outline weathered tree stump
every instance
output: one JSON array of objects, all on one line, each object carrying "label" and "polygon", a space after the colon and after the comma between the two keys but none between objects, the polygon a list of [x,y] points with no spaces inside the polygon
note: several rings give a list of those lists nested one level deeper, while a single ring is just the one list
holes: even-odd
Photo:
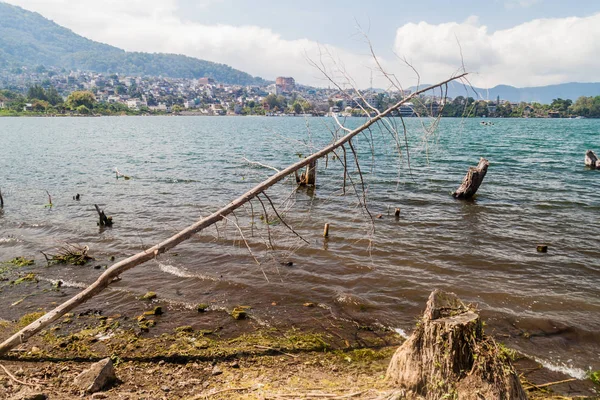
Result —
[{"label": "weathered tree stump", "polygon": [[104,211],[99,208],[97,204],[94,205],[99,216],[99,220],[98,225],[101,226],[105,226],[109,227],[113,225],[112,217],[107,217],[104,212]]},{"label": "weathered tree stump", "polygon": [[487,172],[489,165],[489,161],[484,158],[481,158],[477,166],[478,167],[470,167],[465,177],[462,182],[461,186],[453,193],[453,197],[463,199],[468,199],[473,197],[482,183],[485,176]]},{"label": "weathered tree stump", "polygon": [[414,333],[394,354],[387,371],[387,379],[402,388],[409,397],[421,397],[425,399],[434,399],[449,398],[464,400],[476,399],[499,400],[523,399],[527,398],[508,355],[498,347],[492,339],[484,335],[482,322],[478,314],[468,307],[454,294],[436,290],[429,297],[426,310]]},{"label": "weathered tree stump", "polygon": [[295,172],[296,181],[299,186],[314,186],[316,183],[316,171],[317,161],[313,159],[306,167],[306,171],[299,175]]},{"label": "weathered tree stump", "polygon": [[600,169],[600,161],[596,155],[593,150],[588,150],[585,155],[585,165],[593,169]]}]

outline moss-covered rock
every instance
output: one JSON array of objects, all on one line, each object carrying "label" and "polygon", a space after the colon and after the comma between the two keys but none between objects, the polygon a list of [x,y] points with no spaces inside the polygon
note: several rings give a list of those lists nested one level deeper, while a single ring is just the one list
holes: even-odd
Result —
[{"label": "moss-covered rock", "polygon": [[157,294],[155,292],[149,291],[151,292],[148,292],[139,299],[143,300],[152,300],[157,298]]}]

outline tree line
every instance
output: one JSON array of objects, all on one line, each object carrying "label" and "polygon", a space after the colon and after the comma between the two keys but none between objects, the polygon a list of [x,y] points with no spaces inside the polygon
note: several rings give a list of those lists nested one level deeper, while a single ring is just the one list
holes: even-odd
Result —
[{"label": "tree line", "polygon": [[54,115],[72,113],[84,115],[92,114],[101,115],[130,114],[138,114],[140,113],[130,109],[124,104],[113,104],[101,103],[97,101],[93,93],[89,91],[75,91],[69,94],[65,100],[52,85],[46,89],[42,86],[38,85],[34,85],[28,88],[27,94],[23,94],[5,89],[0,91],[0,102],[4,102],[4,108],[0,108],[0,115],[19,115],[28,113]]},{"label": "tree line", "polygon": [[[536,102],[529,103],[523,102],[518,103],[502,102],[488,102],[481,100],[477,101],[470,97],[466,98],[462,96],[458,96],[450,102],[444,104],[440,111],[442,116],[449,117],[496,117],[511,118],[531,117],[535,118],[556,117],[564,118],[573,117],[600,118],[600,96],[581,96],[574,102],[570,99],[564,99],[560,98],[554,99],[551,104],[543,104]],[[417,105],[416,111],[426,113],[427,109],[427,104],[422,105]]]}]

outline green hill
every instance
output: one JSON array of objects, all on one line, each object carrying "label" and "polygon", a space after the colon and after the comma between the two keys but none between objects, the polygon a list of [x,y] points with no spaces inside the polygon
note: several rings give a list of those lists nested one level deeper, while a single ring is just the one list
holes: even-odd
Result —
[{"label": "green hill", "polygon": [[74,69],[108,73],[116,73],[139,76],[166,76],[176,78],[189,78],[210,77],[219,82],[244,85],[251,84],[263,84],[267,81],[230,67],[226,65],[175,54],[128,52],[121,49],[84,38],[36,13],[25,10],[19,7],[0,2],[0,68],[41,65],[69,69]]}]

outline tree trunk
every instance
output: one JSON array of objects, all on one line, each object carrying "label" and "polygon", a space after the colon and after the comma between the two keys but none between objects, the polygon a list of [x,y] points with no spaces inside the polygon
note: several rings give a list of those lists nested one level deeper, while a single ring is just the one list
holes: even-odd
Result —
[{"label": "tree trunk", "polygon": [[593,150],[588,150],[585,155],[585,165],[593,169],[600,169],[600,161],[596,155]]},{"label": "tree trunk", "polygon": [[485,176],[487,172],[489,166],[489,162],[485,158],[481,158],[477,167],[470,167],[460,187],[453,193],[453,197],[461,199],[469,199],[473,197],[482,183]]},{"label": "tree trunk", "polygon": [[314,161],[310,163],[307,165],[306,174],[306,184],[314,186],[316,183],[316,174],[317,160],[314,160]]},{"label": "tree trunk", "polygon": [[465,400],[478,399],[495,400],[527,399],[526,395],[509,358],[496,344],[492,339],[485,336],[480,316],[462,303],[455,294],[436,290],[429,297],[426,310],[414,333],[394,354],[387,371],[387,379],[406,391],[408,398],[420,396],[427,400],[446,398]]},{"label": "tree trunk", "polygon": [[306,167],[306,171],[298,175],[298,171],[295,171],[295,175],[296,181],[299,186],[314,186],[316,183],[316,170],[317,160],[310,162]]},{"label": "tree trunk", "polygon": [[465,77],[468,73],[463,73],[432,86],[413,92],[378,115],[369,119],[365,123],[334,142],[303,160],[297,162],[270,177],[214,213],[196,222],[173,236],[154,246],[119,262],[113,265],[108,269],[94,282],[81,292],[22,329],[0,344],[0,355],[4,354],[42,330],[68,312],[91,298],[105,289],[116,278],[123,273],[162,254],[206,228],[222,220],[227,216],[281,180],[313,162],[321,158],[347,143],[354,137],[386,117],[401,106],[423,93],[445,85],[450,82]]}]

